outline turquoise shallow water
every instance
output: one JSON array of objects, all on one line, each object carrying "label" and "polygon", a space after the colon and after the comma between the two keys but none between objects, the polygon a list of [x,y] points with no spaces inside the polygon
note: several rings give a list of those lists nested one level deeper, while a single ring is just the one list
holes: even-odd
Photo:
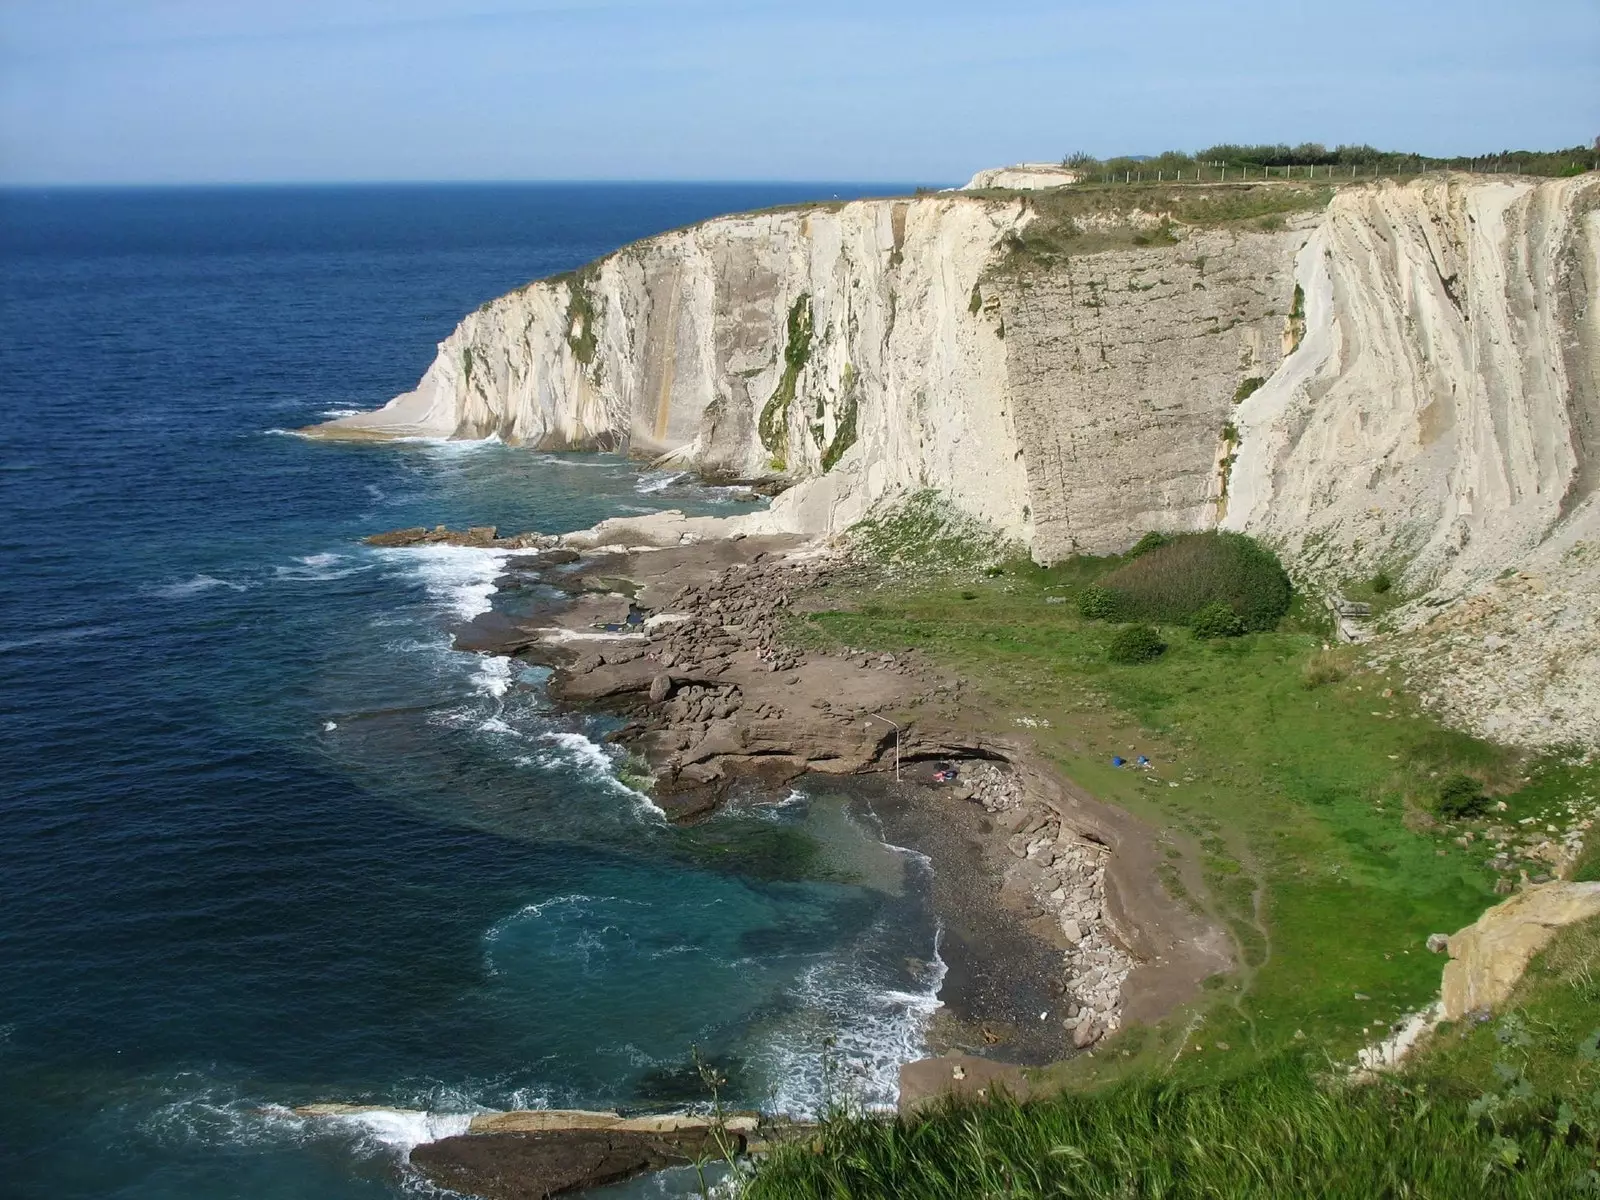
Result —
[{"label": "turquoise shallow water", "polygon": [[[377,529],[440,521],[558,530],[661,506],[725,512],[727,498],[608,456],[552,456],[491,445],[328,446],[284,434],[328,412],[377,404],[412,384],[460,313],[526,279],[572,267],[629,239],[717,212],[847,191],[837,187],[570,187],[0,193],[0,405],[0,612],[0,1171],[8,1195],[35,1197],[360,1197],[426,1191],[404,1166],[405,1148],[485,1107],[678,1104],[697,1095],[688,1056],[697,1045],[729,1067],[736,1101],[805,1109],[830,1085],[888,1100],[897,1058],[913,1051],[940,974],[923,861],[880,844],[860,803],[825,794],[748,798],[700,831],[676,831],[615,777],[602,719],[551,712],[537,670],[451,650],[450,628],[494,603],[495,554],[460,549],[370,550],[358,538]],[[301,1122],[286,1107],[326,1099],[416,1110],[344,1122]],[[842,1066],[824,1082],[820,1049],[836,1038]]]}]

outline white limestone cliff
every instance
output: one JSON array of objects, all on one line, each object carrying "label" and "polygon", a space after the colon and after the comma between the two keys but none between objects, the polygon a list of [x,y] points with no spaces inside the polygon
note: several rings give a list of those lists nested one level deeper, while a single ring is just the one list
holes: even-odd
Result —
[{"label": "white limestone cliff", "polygon": [[1026,163],[1005,167],[984,169],[976,172],[961,190],[1011,189],[1016,190],[1034,190],[1054,188],[1076,183],[1083,178],[1082,173],[1057,163]]},{"label": "white limestone cliff", "polygon": [[781,497],[773,521],[795,531],[815,532],[847,526],[885,494],[933,486],[1019,539],[1027,540],[1025,477],[1017,456],[1003,342],[968,312],[971,296],[1002,235],[1026,219],[1020,205],[926,198],[862,202],[722,218],[637,243],[574,274],[531,284],[464,318],[416,389],[377,411],[331,422],[315,431],[330,437],[485,437],[546,448],[616,447],[734,478],[780,475],[812,482]]},{"label": "white limestone cliff", "polygon": [[[1464,723],[1506,739],[1599,741],[1600,566],[1600,179],[1532,180],[1449,175],[1339,188],[1326,207],[1281,219],[1172,226],[1175,239],[1110,239],[1044,261],[1010,254],[1041,211],[1029,197],[951,193],[725,217],[636,243],[574,274],[531,284],[466,317],[415,390],[380,410],[317,427],[326,437],[486,437],[550,448],[612,447],[732,478],[780,475],[797,484],[747,526],[817,534],[843,529],[883,499],[930,486],[1051,562],[1072,553],[1120,551],[1147,529],[1245,529],[1275,544],[1298,574],[1333,584],[1384,568],[1424,598],[1406,611],[1413,627],[1432,620],[1461,662],[1436,700]],[[1547,636],[1510,655],[1494,651],[1535,626]],[[1154,225],[1159,212],[1091,218]]]}]

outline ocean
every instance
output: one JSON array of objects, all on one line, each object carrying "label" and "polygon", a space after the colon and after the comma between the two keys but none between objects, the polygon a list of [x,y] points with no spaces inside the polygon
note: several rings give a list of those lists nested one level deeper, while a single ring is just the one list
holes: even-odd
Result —
[{"label": "ocean", "polygon": [[[433,1193],[404,1161],[416,1142],[461,1129],[472,1112],[520,1107],[673,1107],[706,1099],[693,1062],[697,1050],[728,1073],[729,1101],[804,1113],[834,1098],[891,1103],[897,1062],[917,1054],[942,974],[926,859],[883,843],[861,798],[810,786],[781,797],[745,795],[705,826],[678,830],[620,776],[604,717],[553,711],[541,669],[452,649],[451,629],[494,605],[540,603],[495,592],[499,554],[460,548],[368,549],[359,539],[382,529],[441,522],[556,532],[655,508],[736,512],[731,495],[609,455],[554,455],[488,443],[320,444],[291,431],[342,410],[372,407],[411,387],[461,314],[527,280],[574,267],[633,239],[726,211],[894,189],[815,185],[471,186],[0,192],[0,1088],[0,1192],[36,1198],[382,1197]],[[291,1107],[322,1100],[376,1105],[381,1111],[341,1120],[301,1120]],[[683,1184],[668,1177],[614,1193],[664,1195]]]}]

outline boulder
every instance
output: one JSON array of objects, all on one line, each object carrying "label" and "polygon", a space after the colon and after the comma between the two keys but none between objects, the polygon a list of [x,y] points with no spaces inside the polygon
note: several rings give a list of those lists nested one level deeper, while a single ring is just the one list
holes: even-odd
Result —
[{"label": "boulder", "polygon": [[[420,1145],[411,1152],[410,1163],[437,1186],[485,1200],[535,1200],[616,1183],[662,1167],[690,1162],[699,1156],[718,1157],[718,1146],[704,1128],[690,1133],[655,1134],[606,1130],[585,1130],[467,1134]],[[735,1133],[729,1137],[729,1147],[742,1149],[743,1139]]]},{"label": "boulder", "polygon": [[1474,1011],[1494,1008],[1506,1002],[1530,960],[1564,927],[1600,915],[1600,882],[1577,883],[1553,882],[1529,887],[1487,911],[1475,922],[1448,938],[1451,961],[1445,966],[1441,992],[1443,1019],[1456,1022]]},{"label": "boulder", "polygon": [[671,676],[663,672],[658,674],[652,679],[649,689],[649,699],[653,702],[659,703],[671,696],[674,686]]}]

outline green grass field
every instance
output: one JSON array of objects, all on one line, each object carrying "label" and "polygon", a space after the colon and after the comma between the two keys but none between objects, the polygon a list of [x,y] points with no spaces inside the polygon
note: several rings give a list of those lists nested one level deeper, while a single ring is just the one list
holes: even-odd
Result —
[{"label": "green grass field", "polygon": [[[1319,611],[1299,597],[1279,631],[1201,641],[1183,626],[1159,627],[1168,650],[1152,663],[1115,666],[1105,652],[1117,626],[1078,615],[1081,592],[1124,560],[1082,558],[1048,570],[1023,561],[944,574],[899,571],[891,589],[867,575],[795,625],[794,637],[813,646],[919,652],[980,688],[978,717],[993,728],[1016,727],[1079,786],[1150,821],[1169,844],[1165,885],[1222,921],[1235,937],[1240,968],[1156,1028],[1128,1028],[1090,1054],[1031,1075],[1060,1099],[954,1110],[908,1123],[838,1118],[815,1146],[779,1153],[759,1174],[748,1196],[1361,1196],[1576,1195],[1592,1183],[1600,1195],[1593,1115],[1556,1138],[1557,1098],[1600,1083],[1576,1046],[1586,1012],[1600,1026],[1600,995],[1564,974],[1525,1015],[1548,1046],[1500,1122],[1474,1106],[1509,1067],[1500,1024],[1443,1039],[1405,1080],[1354,1090],[1327,1087],[1362,1046],[1383,1039],[1397,1019],[1436,998],[1444,959],[1425,951],[1426,936],[1463,927],[1496,900],[1488,827],[1554,819],[1573,798],[1600,792],[1600,769],[1519,754],[1444,728],[1422,711],[1401,680],[1367,668],[1359,648],[1326,648]],[[1430,812],[1442,780],[1460,771],[1479,779],[1498,808],[1478,821],[1442,822]],[[1153,771],[1113,767],[1114,755],[1149,755]],[[1571,961],[1592,963],[1599,933],[1591,930]],[[1596,870],[1593,845],[1582,871]]]},{"label": "green grass field", "polygon": [[[861,589],[852,606],[812,615],[799,634],[814,644],[922,652],[984,688],[995,725],[1026,724],[1030,738],[1076,783],[1169,832],[1175,889],[1186,878],[1204,882],[1190,897],[1226,922],[1238,943],[1242,970],[1216,988],[1210,1004],[1138,1039],[1140,1061],[1175,1055],[1214,1067],[1270,1055],[1308,1038],[1333,1057],[1347,1056],[1436,993],[1441,963],[1422,946],[1429,933],[1458,930],[1495,900],[1488,848],[1462,848],[1453,839],[1488,822],[1445,825],[1426,811],[1441,779],[1459,770],[1474,774],[1507,809],[1494,818],[1506,822],[1553,813],[1575,791],[1600,787],[1599,772],[1532,760],[1445,729],[1421,711],[1399,681],[1365,669],[1356,648],[1326,653],[1312,621],[1291,616],[1286,631],[1201,642],[1181,627],[1161,627],[1169,649],[1154,663],[1117,667],[1105,655],[1115,626],[1077,616],[1076,595],[1117,560],[1089,560],[1048,570],[1013,562],[999,575],[933,580],[917,588]],[[1307,687],[1306,667],[1313,658],[1334,658],[1345,677]],[[1151,757],[1150,773],[1111,766],[1112,755]]]}]

